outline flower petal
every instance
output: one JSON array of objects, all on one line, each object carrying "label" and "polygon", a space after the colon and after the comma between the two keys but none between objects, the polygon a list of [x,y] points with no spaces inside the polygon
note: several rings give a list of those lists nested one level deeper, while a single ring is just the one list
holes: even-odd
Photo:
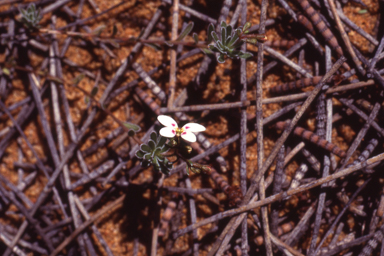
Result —
[{"label": "flower petal", "polygon": [[167,127],[175,128],[179,127],[178,126],[175,120],[172,118],[168,116],[164,115],[159,115],[157,118],[159,122],[163,125]]},{"label": "flower petal", "polygon": [[192,142],[196,142],[196,136],[191,132],[184,131],[181,135],[182,138],[187,141]]},{"label": "flower petal", "polygon": [[184,125],[183,128],[185,131],[194,132],[201,132],[206,130],[207,129],[203,126],[199,124],[195,123],[188,123]]},{"label": "flower petal", "polygon": [[169,138],[173,138],[175,136],[176,132],[176,130],[172,128],[168,127],[165,127],[161,129],[160,130],[159,132],[161,136]]}]

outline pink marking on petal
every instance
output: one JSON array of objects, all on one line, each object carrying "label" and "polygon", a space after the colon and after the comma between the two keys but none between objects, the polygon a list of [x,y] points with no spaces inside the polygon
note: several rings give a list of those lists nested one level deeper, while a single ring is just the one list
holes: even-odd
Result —
[{"label": "pink marking on petal", "polygon": [[174,123],[170,124],[174,127],[176,126]]},{"label": "pink marking on petal", "polygon": [[175,130],[172,130],[172,133],[175,134],[176,134]]},{"label": "pink marking on petal", "polygon": [[185,127],[183,128],[185,129],[189,129],[191,127],[187,126]]},{"label": "pink marking on petal", "polygon": [[186,133],[187,132],[183,132],[182,135],[185,135]]}]

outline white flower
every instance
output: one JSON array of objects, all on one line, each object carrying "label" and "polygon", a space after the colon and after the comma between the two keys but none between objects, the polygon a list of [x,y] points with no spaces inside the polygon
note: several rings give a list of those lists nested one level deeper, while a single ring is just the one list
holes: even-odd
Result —
[{"label": "white flower", "polygon": [[199,124],[195,123],[189,123],[185,124],[182,128],[178,128],[176,121],[172,118],[168,116],[164,115],[159,115],[157,119],[161,124],[165,126],[165,127],[160,130],[160,135],[164,137],[171,138],[176,137],[174,136],[180,137],[187,141],[191,142],[195,142],[196,140],[196,136],[191,132],[201,132],[206,130],[207,129],[203,126]]}]

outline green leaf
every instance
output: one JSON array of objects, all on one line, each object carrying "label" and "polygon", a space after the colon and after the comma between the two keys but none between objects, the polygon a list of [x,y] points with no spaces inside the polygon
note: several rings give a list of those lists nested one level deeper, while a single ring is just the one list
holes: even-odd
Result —
[{"label": "green leaf", "polygon": [[239,54],[242,52],[239,50],[231,50],[229,53],[229,57],[233,58],[234,57],[239,57]]},{"label": "green leaf", "polygon": [[235,31],[235,32],[239,37],[242,33],[242,32],[241,28],[237,28]]},{"label": "green leaf", "polygon": [[10,70],[7,68],[3,68],[2,70],[3,74],[4,74],[8,76],[10,75]]},{"label": "green leaf", "polygon": [[245,42],[255,45],[257,44],[257,39],[255,38],[250,38],[245,40],[247,41]]},{"label": "green leaf", "polygon": [[114,37],[115,36],[117,32],[117,28],[115,24],[114,23],[112,32],[111,37]]},{"label": "green leaf", "polygon": [[154,141],[157,141],[158,137],[157,139],[157,135],[156,132],[152,132],[150,135],[150,139]]},{"label": "green leaf", "polygon": [[[169,161],[166,157],[163,162],[164,165],[168,168],[170,162]],[[172,169],[172,165],[171,163],[171,167]]]},{"label": "green leaf", "polygon": [[197,168],[193,167],[190,168],[193,173],[198,174],[202,171],[201,170]]},{"label": "green leaf", "polygon": [[164,161],[165,166],[170,170],[173,169],[173,164],[174,163],[170,162],[167,158],[166,161]]},{"label": "green leaf", "polygon": [[[156,50],[157,51],[158,51],[162,50],[161,46],[157,44],[153,43],[146,43],[144,44]],[[166,41],[165,43],[168,45]],[[172,46],[172,44],[169,45]]]},{"label": "green leaf", "polygon": [[186,169],[186,173],[189,177],[189,166],[187,164]]},{"label": "green leaf", "polygon": [[198,41],[198,35],[195,33],[193,33],[193,36],[192,36],[194,40],[195,44],[198,44],[199,39]]},{"label": "green leaf", "polygon": [[170,148],[166,145],[165,144],[162,148],[161,146],[161,153],[164,153],[168,151],[169,149]]},{"label": "green leaf", "polygon": [[24,9],[19,9],[19,10],[24,18],[27,18],[27,11]]},{"label": "green leaf", "polygon": [[81,74],[80,74],[74,78],[72,82],[73,82],[74,85],[78,85],[80,82],[85,76],[82,72]]},{"label": "green leaf", "polygon": [[242,40],[238,40],[238,41],[234,43],[234,44],[230,47],[234,49],[240,47],[244,42]]},{"label": "green leaf", "polygon": [[207,37],[208,35],[207,42],[208,44],[212,42],[213,38],[212,37],[212,31],[214,31],[214,25],[211,23],[210,23],[207,30]]},{"label": "green leaf", "polygon": [[150,160],[152,158],[152,154],[150,153],[148,153],[144,155],[143,158],[143,159],[148,160]]},{"label": "green leaf", "polygon": [[139,150],[135,152],[137,153],[135,154],[137,158],[142,159],[144,157],[145,153],[143,151]]},{"label": "green leaf", "polygon": [[221,43],[224,45],[226,41],[226,30],[227,29],[223,28],[221,30]]},{"label": "green leaf", "polygon": [[213,52],[222,52],[217,46],[213,45],[209,45],[210,50]]},{"label": "green leaf", "polygon": [[224,21],[222,21],[220,25],[221,25],[222,28],[226,28],[227,26],[226,22]]},{"label": "green leaf", "polygon": [[224,58],[224,54],[220,54],[217,58],[217,61],[220,63],[224,63],[225,62]]},{"label": "green leaf", "polygon": [[221,43],[223,42],[217,41],[217,45],[216,43],[218,49],[220,50],[224,50],[224,45]]},{"label": "green leaf", "polygon": [[146,144],[142,144],[140,147],[141,150],[145,152],[151,152],[151,148],[147,145]]},{"label": "green leaf", "polygon": [[84,99],[85,104],[87,104],[87,106],[90,101],[89,97],[85,96]]},{"label": "green leaf", "polygon": [[108,39],[107,42],[109,42],[114,48],[119,49],[120,48],[120,44],[117,42],[115,41],[117,40],[112,39]]},{"label": "green leaf", "polygon": [[241,52],[239,55],[240,58],[245,59],[252,57],[253,57],[253,54],[252,54],[248,52],[243,53],[245,52]]},{"label": "green leaf", "polygon": [[163,144],[164,146],[167,140],[167,138],[162,136],[159,136],[157,144],[157,147],[163,147]]},{"label": "green leaf", "polygon": [[168,175],[170,171],[173,167],[173,164],[171,162],[170,163],[168,159],[165,159],[163,163],[160,164],[164,167],[164,168],[167,173]]},{"label": "green leaf", "polygon": [[160,166],[160,165],[157,158],[155,156],[153,159],[152,165],[153,163],[154,168],[158,171],[161,171]]},{"label": "green leaf", "polygon": [[37,16],[41,18],[40,14],[41,10],[40,7],[37,11]]},{"label": "green leaf", "polygon": [[176,147],[178,143],[175,139],[172,138],[168,141],[170,142],[166,145],[169,145],[169,147]]},{"label": "green leaf", "polygon": [[211,34],[213,39],[216,43],[219,42],[219,38],[215,31],[212,31]]},{"label": "green leaf", "polygon": [[210,173],[212,171],[211,167],[207,165],[203,165],[202,167],[202,171],[205,173]]},{"label": "green leaf", "polygon": [[139,132],[141,130],[140,126],[137,125],[132,123],[127,122],[123,122],[123,125],[127,128],[136,132]]},{"label": "green leaf", "polygon": [[264,34],[259,34],[255,35],[256,40],[260,42],[264,42],[267,41],[267,36]]},{"label": "green leaf", "polygon": [[224,45],[225,45],[225,46],[230,48],[230,45],[229,44],[232,39],[232,37],[231,36],[227,37],[227,38]]},{"label": "green leaf", "polygon": [[228,25],[230,26],[227,26],[226,31],[226,38],[230,37],[232,33],[232,26]]},{"label": "green leaf", "polygon": [[135,136],[135,132],[133,130],[129,130],[128,132],[128,136],[132,137]]},{"label": "green leaf", "polygon": [[97,93],[98,91],[98,87],[94,87],[91,92],[90,94],[93,98]]},{"label": "green leaf", "polygon": [[243,27],[242,30],[242,32],[246,34],[247,33],[250,31],[246,31],[251,27],[251,23],[250,22],[246,22]]},{"label": "green leaf", "polygon": [[180,34],[178,38],[177,37],[176,41],[180,41],[184,39],[186,35],[187,36],[190,33],[194,25],[193,21],[192,23],[191,21],[186,27]]},{"label": "green leaf", "polygon": [[49,80],[57,83],[62,84],[64,83],[64,81],[58,77],[56,77],[52,76],[48,78]]},{"label": "green leaf", "polygon": [[366,9],[362,9],[357,12],[359,14],[364,14],[368,12],[368,10]]},{"label": "green leaf", "polygon": [[155,142],[151,140],[148,141],[148,146],[150,147],[152,152],[155,150],[156,146]]},{"label": "green leaf", "polygon": [[156,147],[153,152],[153,154],[154,156],[159,158],[164,159],[164,157],[161,153],[161,149],[162,148]]},{"label": "green leaf", "polygon": [[96,29],[92,31],[92,34],[96,36],[100,36],[100,35],[106,27],[105,25],[101,25],[96,28]]},{"label": "green leaf", "polygon": [[164,165],[166,164],[160,162],[159,164],[160,166],[160,170],[163,174],[167,175],[171,172],[170,171],[167,167],[167,165]]},{"label": "green leaf", "polygon": [[236,43],[238,41],[239,37],[237,33],[235,33],[235,34],[227,44],[225,44],[229,47],[233,47],[231,46]]},{"label": "green leaf", "polygon": [[209,54],[213,54],[213,52],[206,48],[200,48],[200,50],[204,53],[208,55]]}]

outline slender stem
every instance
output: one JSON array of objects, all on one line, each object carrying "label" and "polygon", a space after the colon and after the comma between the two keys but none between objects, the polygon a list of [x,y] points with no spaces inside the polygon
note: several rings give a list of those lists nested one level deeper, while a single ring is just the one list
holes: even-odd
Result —
[{"label": "slender stem", "polygon": [[[168,100],[167,104],[168,108],[172,108],[173,106],[175,94],[176,80],[176,62],[177,52],[175,49],[171,49],[170,54],[170,68],[169,85]],[[179,8],[179,0],[174,0],[173,3],[172,27],[172,33],[171,38],[174,42],[177,38],[178,30]]]},{"label": "slender stem", "polygon": [[[240,133],[240,186],[242,194],[245,195],[247,190],[247,174],[246,151],[247,146],[246,144],[247,122],[247,117],[246,108],[241,108]],[[240,93],[240,101],[245,102],[247,99],[247,79],[246,60],[241,58],[240,65],[240,82],[242,86],[242,89]],[[242,241],[241,245],[242,255],[247,255],[249,247],[248,242],[248,226],[247,221],[248,220],[244,219],[241,225],[241,233]],[[246,0],[242,0],[244,1],[239,1],[239,6],[241,3],[241,21],[243,25],[245,24],[247,11],[247,5]],[[247,48],[246,44],[243,44],[241,48],[242,52],[246,52]]]},{"label": "slender stem", "polygon": [[183,229],[181,229],[174,234],[174,238],[178,237],[187,233],[197,228],[219,220],[228,217],[244,212],[282,200],[288,198],[293,195],[300,193],[329,182],[339,178],[344,177],[350,174],[374,164],[380,162],[384,160],[384,153],[383,153],[369,159],[363,163],[359,163],[350,167],[346,168],[341,171],[328,176],[323,178],[318,179],[314,181],[290,190],[278,193],[262,200],[252,202],[241,207],[217,214],[203,220],[193,225],[191,225]]},{"label": "slender stem", "polygon": [[314,255],[318,255],[318,251],[319,252],[321,247],[327,238],[331,233],[334,228],[338,223],[348,208],[357,196],[366,186],[371,180],[371,179],[372,178],[368,179],[357,189],[351,197],[347,204],[345,204],[342,210],[338,215],[331,225],[328,229],[327,233],[325,234],[314,252]]},{"label": "slender stem", "polygon": [[111,203],[107,206],[106,206],[95,214],[89,219],[83,223],[68,237],[49,255],[51,256],[55,256],[61,252],[69,243],[85,230],[88,226],[92,224],[106,213],[109,211],[114,211],[121,207],[123,202],[125,198],[125,195],[123,195]]},{"label": "slender stem", "polygon": [[341,22],[340,18],[336,9],[336,4],[335,6],[334,0],[328,0],[328,2],[338,28],[340,32],[342,38],[345,44],[347,49],[351,56],[353,61],[355,64],[359,72],[363,75],[365,75],[366,72],[364,70],[356,55],[356,54],[352,48],[352,45],[350,40],[346,32],[345,31],[344,27]]},{"label": "slender stem", "polygon": [[244,199],[244,202],[248,202],[253,195],[257,185],[256,185],[267,170],[276,156],[281,147],[288,137],[289,134],[293,131],[294,127],[312,102],[320,91],[323,86],[345,61],[346,59],[342,56],[335,64],[329,72],[327,72],[320,82],[316,86],[311,93],[295,116],[292,120],[287,128],[283,132],[281,136],[277,141],[271,153],[265,162],[263,166],[258,172],[253,175],[252,179],[252,184],[247,193]]}]

